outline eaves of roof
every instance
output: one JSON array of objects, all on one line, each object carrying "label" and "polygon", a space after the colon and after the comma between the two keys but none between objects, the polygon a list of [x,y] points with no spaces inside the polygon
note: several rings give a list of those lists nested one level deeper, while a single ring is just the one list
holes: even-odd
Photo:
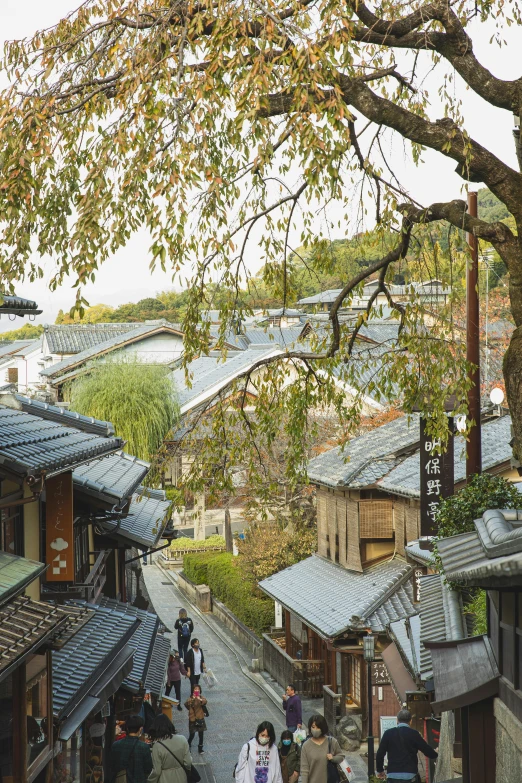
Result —
[{"label": "eaves of roof", "polygon": [[53,382],[63,382],[66,374],[69,379],[72,369],[78,367],[90,359],[95,357],[104,355],[114,349],[132,344],[146,337],[154,336],[154,334],[167,333],[183,337],[183,333],[171,326],[164,324],[152,324],[150,325],[140,325],[135,329],[124,334],[110,339],[93,347],[80,352],[68,358],[45,369],[40,372],[41,376],[53,379]]},{"label": "eaves of roof", "polygon": [[29,315],[38,315],[42,313],[35,301],[16,296],[3,294],[0,293],[0,313],[12,314],[20,316]]},{"label": "eaves of roof", "polygon": [[140,485],[150,468],[150,464],[124,452],[117,452],[110,455],[79,466],[73,473],[73,483],[82,492],[112,505],[116,503],[121,504],[128,500]]},{"label": "eaves of roof", "polygon": [[60,406],[56,406],[18,394],[14,396],[20,403],[23,411],[47,420],[55,421],[66,426],[72,426],[76,429],[106,437],[114,436],[115,432],[112,422],[102,421],[93,417],[85,416]]}]

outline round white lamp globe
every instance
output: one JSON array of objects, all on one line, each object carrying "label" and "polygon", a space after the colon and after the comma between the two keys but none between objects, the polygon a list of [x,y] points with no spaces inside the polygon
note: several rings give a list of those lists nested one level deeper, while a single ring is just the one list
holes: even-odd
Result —
[{"label": "round white lamp globe", "polygon": [[504,393],[502,389],[498,387],[496,387],[491,390],[490,394],[490,398],[491,402],[495,405],[501,405],[504,400]]},{"label": "round white lamp globe", "polygon": [[466,429],[466,416],[462,414],[456,417],[455,421],[457,429],[460,432],[464,432]]}]

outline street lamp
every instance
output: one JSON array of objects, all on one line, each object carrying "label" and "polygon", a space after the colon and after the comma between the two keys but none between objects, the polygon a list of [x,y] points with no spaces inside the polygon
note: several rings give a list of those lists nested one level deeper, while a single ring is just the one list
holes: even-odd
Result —
[{"label": "street lamp", "polygon": [[493,405],[497,406],[498,410],[498,414],[500,417],[501,413],[500,407],[504,399],[504,393],[502,389],[498,387],[494,387],[490,393],[490,399]]},{"label": "street lamp", "polygon": [[371,779],[375,773],[374,738],[373,733],[373,705],[372,682],[372,674],[371,665],[375,658],[375,637],[370,631],[363,639],[363,652],[364,658],[367,664],[368,704],[368,734],[367,738],[368,754],[368,778]]}]

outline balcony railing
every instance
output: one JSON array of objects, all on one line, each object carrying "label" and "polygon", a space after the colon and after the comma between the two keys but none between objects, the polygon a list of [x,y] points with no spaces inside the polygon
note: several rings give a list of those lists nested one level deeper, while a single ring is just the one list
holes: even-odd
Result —
[{"label": "balcony railing", "polygon": [[284,638],[284,634],[275,632],[270,634],[263,634],[263,663],[265,670],[284,688],[290,683],[294,684],[297,692],[304,696],[311,697],[322,697],[324,681],[324,662],[320,660],[297,660],[288,655],[284,649],[275,640]]},{"label": "balcony railing", "polygon": [[62,585],[48,582],[43,585],[42,598],[46,600],[53,600],[59,603],[72,599],[84,600],[89,603],[96,603],[101,593],[106,580],[106,564],[110,551],[103,550],[95,553],[96,559],[88,574],[83,582],[70,583]]}]

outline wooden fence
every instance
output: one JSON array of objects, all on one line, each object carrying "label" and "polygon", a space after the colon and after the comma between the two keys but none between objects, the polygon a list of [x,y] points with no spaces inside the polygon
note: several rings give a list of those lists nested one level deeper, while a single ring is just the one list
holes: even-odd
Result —
[{"label": "wooden fence", "polygon": [[284,633],[278,632],[263,635],[263,664],[266,671],[283,687],[293,683],[299,695],[310,697],[322,697],[324,680],[324,662],[320,660],[297,660],[290,657],[275,639],[284,637]]}]

